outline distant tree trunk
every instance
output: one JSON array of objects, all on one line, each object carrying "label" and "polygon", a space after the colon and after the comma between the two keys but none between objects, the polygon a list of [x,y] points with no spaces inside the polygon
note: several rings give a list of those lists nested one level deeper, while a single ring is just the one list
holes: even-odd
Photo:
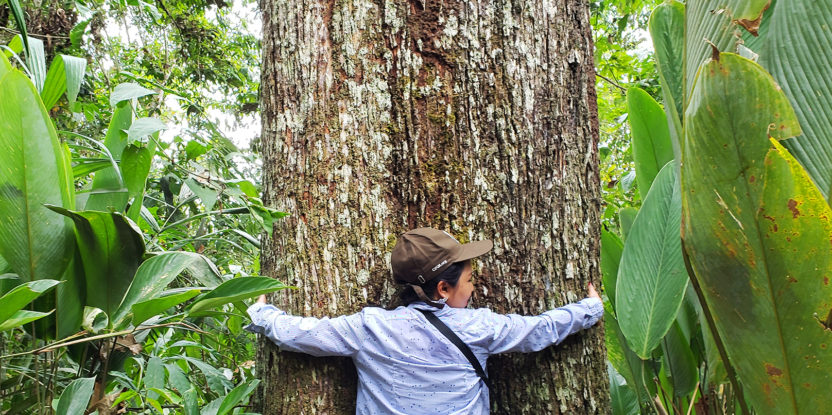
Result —
[{"label": "distant tree trunk", "polygon": [[[584,297],[587,280],[599,281],[599,187],[593,57],[587,2],[580,0],[461,2],[430,0],[352,0],[332,1],[260,0],[263,19],[262,115],[265,199],[270,206],[290,212],[262,247],[262,272],[299,288],[274,297],[276,305],[294,314],[317,316],[353,313],[368,305],[390,305],[396,295],[389,269],[389,255],[398,234],[420,225],[446,229],[462,241],[490,238],[496,243],[493,252],[479,260],[474,306],[531,315]],[[535,354],[491,358],[488,369],[493,379],[492,414],[609,413],[603,332],[597,328],[567,340],[563,345]],[[271,343],[261,342],[257,369],[264,380],[259,409],[267,414],[351,414],[355,412],[356,372],[350,360],[281,353]]]}]

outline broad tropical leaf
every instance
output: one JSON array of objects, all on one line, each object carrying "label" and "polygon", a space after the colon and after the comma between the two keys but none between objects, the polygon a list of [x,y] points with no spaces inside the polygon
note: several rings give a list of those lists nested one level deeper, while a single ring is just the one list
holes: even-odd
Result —
[{"label": "broad tropical leaf", "polygon": [[639,88],[632,87],[627,91],[628,119],[632,134],[632,148],[637,180],[641,194],[646,195],[660,169],[670,161],[674,159],[674,153],[667,121],[664,110],[649,94]]},{"label": "broad tropical leaf", "polygon": [[23,325],[33,321],[38,320],[51,314],[53,312],[42,312],[23,310],[22,310],[16,312],[4,321],[0,322],[0,332],[12,329]]},{"label": "broad tropical leaf", "polygon": [[7,293],[0,298],[0,323],[2,323],[18,311],[21,310],[32,301],[46,291],[58,284],[60,282],[55,280],[43,279],[44,280],[31,281],[18,286]]},{"label": "broad tropical leaf", "polygon": [[685,7],[683,3],[674,0],[662,3],[653,10],[649,22],[649,28],[655,52],[655,58],[660,78],[665,106],[667,122],[670,127],[669,132],[673,143],[674,155],[676,159],[681,159],[682,124],[685,101],[684,77],[685,71]]},{"label": "broad tropical leaf", "polygon": [[618,373],[612,365],[608,361],[607,367],[610,384],[610,393],[613,415],[636,415],[640,414],[640,410],[639,401],[634,391],[628,386],[627,382],[622,375]]},{"label": "broad tropical leaf", "polygon": [[601,234],[601,247],[600,260],[602,276],[602,282],[604,290],[614,310],[615,308],[615,288],[617,281],[618,270],[623,248],[623,244],[618,236],[608,231],[602,229]]},{"label": "broad tropical leaf", "polygon": [[675,163],[671,162],[662,168],[634,222],[629,236],[625,243],[620,265],[616,290],[616,311],[622,332],[633,351],[643,359],[649,359],[652,353],[671,326],[681,305],[688,282],[681,251],[680,234],[681,198]]},{"label": "broad tropical leaf", "polygon": [[784,141],[784,145],[804,167],[828,200],[832,197],[832,116],[832,79],[829,75],[829,69],[832,65],[832,32],[828,29],[832,18],[832,3],[804,0],[778,1],[774,4],[766,39],[760,51],[760,62],[773,76],[791,102],[804,134],[798,138]]},{"label": "broad tropical leaf", "polygon": [[[68,181],[69,169],[54,128],[38,95],[29,79],[18,71],[10,70],[0,81],[0,91],[4,92],[0,103],[0,230],[0,253],[18,275],[25,281],[49,278],[59,279],[69,260],[74,244],[70,223],[67,219],[48,210],[43,205],[47,203],[72,207],[74,202],[72,183]],[[6,61],[3,55],[0,60]]]},{"label": "broad tropical leaf", "polygon": [[79,378],[70,383],[60,396],[56,408],[56,415],[74,415],[84,413],[92,395],[95,381],[95,376],[88,378]]},{"label": "broad tropical leaf", "polygon": [[72,219],[75,224],[77,243],[85,275],[87,305],[102,309],[113,320],[114,313],[134,278],[145,251],[144,243],[141,232],[135,224],[120,213],[111,213],[92,211],[72,211],[50,205],[50,209]]},{"label": "broad tropical leaf", "polygon": [[199,289],[188,289],[188,290],[164,296],[143,301],[131,305],[132,321],[133,326],[138,327],[140,324],[170,308],[180,304],[198,295],[202,291]]},{"label": "broad tropical leaf", "polygon": [[289,287],[274,279],[267,277],[241,277],[229,280],[221,284],[213,290],[200,297],[193,303],[188,311],[189,315],[198,315],[202,312],[221,305],[253,297],[287,288]]},{"label": "broad tropical leaf", "polygon": [[702,67],[686,113],[685,159],[683,165],[685,244],[691,263],[731,362],[743,383],[746,397],[758,413],[786,414],[813,413],[819,408],[832,407],[832,396],[826,392],[832,367],[832,332],[823,319],[832,309],[832,288],[829,284],[832,268],[832,211],[820,192],[799,164],[776,140],[800,135],[800,126],[785,94],[759,65],[736,55],[724,53]]},{"label": "broad tropical leaf", "polygon": [[119,103],[144,96],[155,94],[156,92],[145,88],[136,83],[122,83],[115,87],[110,96],[110,105],[115,108]]},{"label": "broad tropical leaf", "polygon": [[84,75],[87,63],[85,59],[77,57],[65,55],[59,55],[54,58],[46,75],[43,89],[40,94],[46,108],[51,109],[57,102],[62,94],[66,93],[70,109],[72,108],[79,92]]},{"label": "broad tropical leaf", "polygon": [[205,261],[204,257],[198,254],[187,252],[167,252],[153,257],[142,263],[136,272],[131,284],[116,312],[112,315],[111,320],[114,328],[122,328],[127,322],[127,317],[134,304],[155,298],[179,275],[195,263]]},{"label": "broad tropical leaf", "polygon": [[[120,174],[115,168],[110,167],[97,171],[93,179],[92,191],[83,209],[102,211],[123,211],[128,201],[128,191]],[[116,105],[106,134],[104,143],[110,154],[116,160],[120,160],[127,144],[127,135],[125,131],[131,126],[133,113],[129,102],[123,102]]]},{"label": "broad tropical leaf", "polygon": [[156,148],[156,141],[151,140],[144,146],[128,145],[124,150],[120,164],[125,186],[128,192],[128,200],[131,203],[127,213],[128,217],[136,223],[139,218],[144,196],[146,182],[150,171],[152,160],[155,154]]},{"label": "broad tropical leaf", "polygon": [[674,322],[662,341],[661,345],[663,353],[662,358],[662,363],[665,367],[671,384],[673,385],[673,392],[675,397],[682,397],[687,396],[693,392],[697,385],[698,379],[698,363],[692,351],[688,340],[682,331],[678,322]]}]

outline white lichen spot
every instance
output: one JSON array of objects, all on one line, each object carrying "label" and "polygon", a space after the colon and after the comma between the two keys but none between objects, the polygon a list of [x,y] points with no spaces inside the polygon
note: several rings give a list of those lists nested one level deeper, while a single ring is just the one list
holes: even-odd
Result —
[{"label": "white lichen spot", "polygon": [[369,282],[370,276],[370,272],[366,269],[362,269],[357,272],[356,276],[356,280],[357,284],[362,286],[368,284]]},{"label": "white lichen spot", "polygon": [[571,260],[567,262],[565,270],[565,279],[570,280],[570,279],[574,279],[575,275],[575,266],[574,261],[571,261]]}]

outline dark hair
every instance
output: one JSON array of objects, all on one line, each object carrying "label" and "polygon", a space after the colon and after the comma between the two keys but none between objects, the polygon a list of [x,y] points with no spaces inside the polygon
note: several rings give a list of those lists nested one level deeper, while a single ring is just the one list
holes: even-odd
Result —
[{"label": "dark hair", "polygon": [[[428,298],[433,298],[439,282],[444,281],[451,285],[452,287],[456,287],[463,270],[466,264],[469,260],[458,262],[452,264],[440,274],[436,277],[420,285]],[[401,305],[405,306],[415,302],[422,301],[408,284],[400,293]]]}]

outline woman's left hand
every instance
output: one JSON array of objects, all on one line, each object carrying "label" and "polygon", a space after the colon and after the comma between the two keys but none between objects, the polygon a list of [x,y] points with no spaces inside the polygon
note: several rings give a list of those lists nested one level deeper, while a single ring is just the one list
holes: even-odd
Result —
[{"label": "woman's left hand", "polygon": [[598,293],[592,283],[590,282],[588,285],[588,297],[593,298],[598,298],[599,300],[601,299]]},{"label": "woman's left hand", "polygon": [[267,303],[267,299],[265,295],[260,295],[257,301],[259,303],[263,303],[263,304]]}]

